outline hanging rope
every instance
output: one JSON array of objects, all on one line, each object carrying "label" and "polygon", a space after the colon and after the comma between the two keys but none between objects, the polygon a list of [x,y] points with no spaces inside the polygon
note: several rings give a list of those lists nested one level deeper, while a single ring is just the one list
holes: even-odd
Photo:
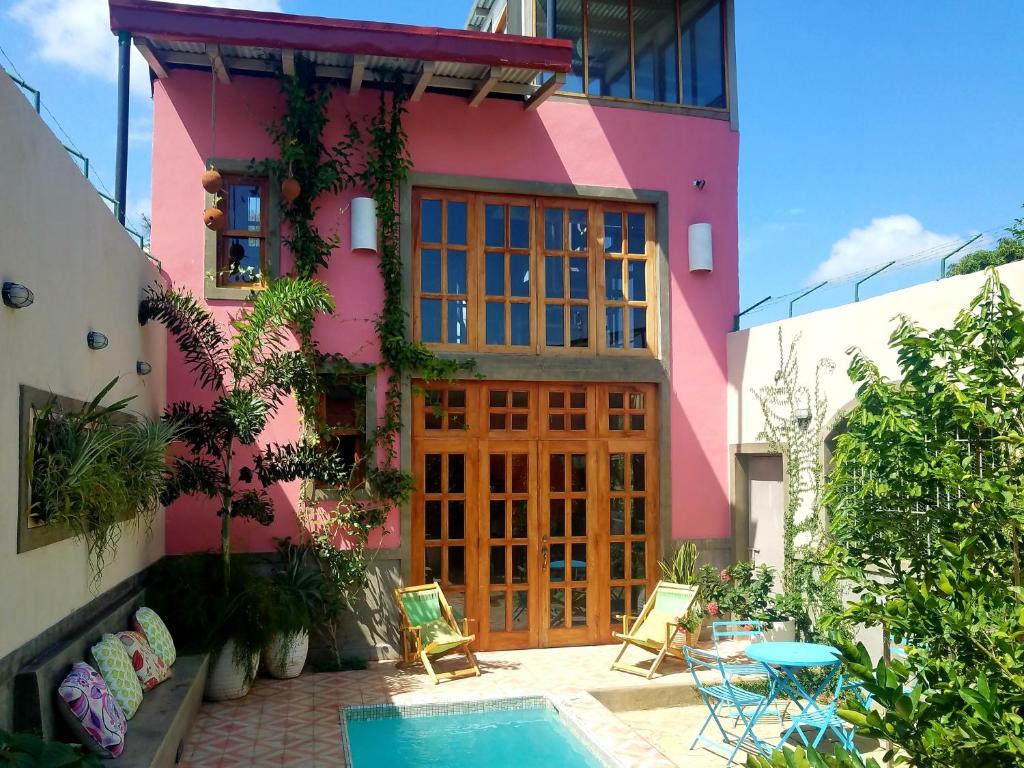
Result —
[{"label": "hanging rope", "polygon": [[217,91],[217,79],[216,72],[211,68],[211,147],[210,158],[217,157],[216,149],[217,135],[217,103],[216,99]]}]

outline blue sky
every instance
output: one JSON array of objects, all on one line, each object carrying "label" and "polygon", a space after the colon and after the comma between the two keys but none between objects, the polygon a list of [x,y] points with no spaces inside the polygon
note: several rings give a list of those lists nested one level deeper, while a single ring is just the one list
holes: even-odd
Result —
[{"label": "blue sky", "polygon": [[[850,300],[854,290],[847,276],[896,259],[898,265],[863,287],[864,296],[938,276],[937,263],[905,264],[945,252],[975,233],[986,233],[982,243],[1024,211],[1024,152],[1020,151],[1024,125],[1024,71],[1018,50],[1024,35],[1024,4],[1019,0],[918,0],[846,2],[839,0],[736,0],[741,148],[740,175],[740,239],[741,307],[771,294],[777,301],[749,318],[753,323],[784,316],[793,293],[828,278],[831,284],[798,303],[798,312]],[[0,0],[0,45],[26,80],[42,90],[43,100],[110,189],[113,184],[116,45],[106,26],[106,0]],[[468,9],[468,0],[377,0],[357,3],[328,0],[219,0],[218,4],[410,23],[461,27]],[[142,78],[133,89],[130,137],[129,216],[148,209],[151,107]]]}]

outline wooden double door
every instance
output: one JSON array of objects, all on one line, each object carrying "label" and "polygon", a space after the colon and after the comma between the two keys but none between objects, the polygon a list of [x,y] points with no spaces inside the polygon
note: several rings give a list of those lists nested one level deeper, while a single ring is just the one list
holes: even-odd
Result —
[{"label": "wooden double door", "polygon": [[481,649],[545,647],[609,641],[620,614],[637,612],[656,577],[659,539],[656,390],[653,385],[529,383],[484,381],[461,382],[419,390],[414,406],[413,455],[416,489],[413,497],[412,572],[415,581],[440,583],[457,613],[468,617]]}]

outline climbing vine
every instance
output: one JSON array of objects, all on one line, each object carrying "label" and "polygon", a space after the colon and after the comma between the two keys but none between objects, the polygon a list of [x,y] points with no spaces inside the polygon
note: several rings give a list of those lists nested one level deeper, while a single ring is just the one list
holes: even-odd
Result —
[{"label": "climbing vine", "polygon": [[[365,586],[368,541],[373,532],[383,526],[389,509],[405,501],[413,489],[412,476],[394,467],[401,424],[403,378],[415,374],[426,380],[450,379],[473,363],[444,361],[423,345],[407,339],[407,316],[402,301],[403,276],[400,252],[399,194],[411,166],[402,119],[405,113],[406,88],[398,76],[382,83],[377,108],[363,123],[351,117],[340,140],[330,146],[324,139],[331,93],[329,85],[316,79],[312,64],[296,61],[296,74],[280,77],[286,107],[282,117],[266,129],[279,150],[279,157],[253,163],[255,168],[275,179],[295,179],[300,190],[293,202],[282,201],[282,216],[288,227],[283,241],[292,253],[296,275],[315,279],[340,243],[337,234],[323,234],[314,222],[320,198],[348,188],[363,186],[375,200],[379,224],[379,260],[384,289],[384,304],[374,323],[387,380],[384,408],[363,457],[366,494],[357,494],[351,485],[332,494],[338,503],[327,505],[312,483],[305,483],[297,514],[325,574],[350,603],[355,591]],[[321,353],[314,341],[311,326],[298,328],[299,342],[296,365],[304,375],[291,375],[307,446],[318,445],[328,429],[316,417],[323,387],[342,380],[357,381],[374,372],[375,367],[353,364],[342,355]],[[339,550],[336,542],[344,536],[348,548]]]},{"label": "climbing vine", "polygon": [[801,383],[797,352],[799,333],[794,337],[787,348],[780,328],[778,339],[779,363],[772,383],[752,391],[763,412],[764,428],[758,438],[767,442],[770,451],[781,454],[785,463],[786,501],[783,525],[783,598],[779,603],[793,618],[798,636],[806,640],[814,639],[817,618],[840,607],[836,585],[822,583],[823,553],[827,544],[828,526],[822,503],[824,470],[820,439],[824,432],[828,411],[828,402],[822,387],[822,377],[834,369],[833,361],[821,358],[815,366],[813,387]]},{"label": "climbing vine", "polygon": [[395,79],[379,92],[378,107],[366,130],[366,165],[359,177],[375,201],[379,223],[379,266],[385,292],[383,308],[375,323],[383,360],[389,369],[385,408],[377,433],[378,443],[384,451],[386,467],[391,467],[397,455],[396,443],[401,427],[402,381],[404,375],[416,373],[425,380],[451,380],[462,370],[473,369],[473,361],[453,361],[440,358],[421,343],[409,341],[407,337],[407,316],[402,301],[403,272],[400,249],[399,192],[408,175],[411,164],[407,149],[407,136],[402,124],[407,93],[400,80]]}]

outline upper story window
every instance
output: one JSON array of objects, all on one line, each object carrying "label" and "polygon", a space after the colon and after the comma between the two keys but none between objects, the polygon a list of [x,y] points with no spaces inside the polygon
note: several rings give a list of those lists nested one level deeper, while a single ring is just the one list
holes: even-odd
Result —
[{"label": "upper story window", "polygon": [[650,206],[572,200],[417,190],[414,195],[415,219],[413,321],[415,339],[443,349],[536,354],[654,354],[656,316],[654,211]]},{"label": "upper story window", "polygon": [[723,110],[727,108],[725,68],[725,39],[723,0],[536,0],[537,34],[570,40],[574,42],[572,67],[560,92],[583,94],[587,96],[689,106]]},{"label": "upper story window", "polygon": [[227,224],[217,236],[217,285],[229,287],[257,287],[263,284],[267,273],[268,236],[267,230],[268,182],[265,177],[234,175],[225,175],[223,188],[218,205],[225,213]]}]

